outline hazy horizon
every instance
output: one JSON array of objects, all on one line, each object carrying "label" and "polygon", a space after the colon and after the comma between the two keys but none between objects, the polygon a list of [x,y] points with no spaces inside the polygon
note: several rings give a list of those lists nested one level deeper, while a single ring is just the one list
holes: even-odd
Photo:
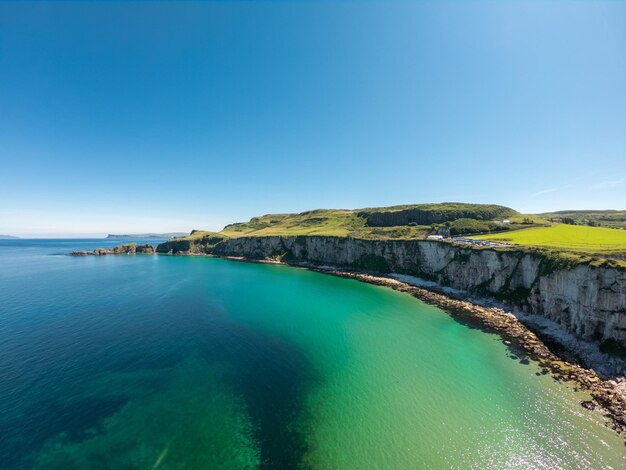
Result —
[{"label": "hazy horizon", "polygon": [[[25,233],[1,233],[0,235],[14,236],[23,239],[73,239],[71,238],[80,239],[105,239],[111,232],[52,232],[27,232]],[[183,230],[179,231],[157,231],[116,233],[118,235],[138,235],[148,233],[155,233],[157,234],[162,233],[185,232],[189,234],[190,230],[186,231]]]},{"label": "hazy horizon", "polygon": [[104,3],[1,2],[0,10],[0,234],[92,234],[212,230],[265,213],[299,212],[317,208],[352,208],[446,201],[502,204],[526,214],[571,209],[613,209],[626,199],[626,2],[402,2],[243,2],[195,3]]}]

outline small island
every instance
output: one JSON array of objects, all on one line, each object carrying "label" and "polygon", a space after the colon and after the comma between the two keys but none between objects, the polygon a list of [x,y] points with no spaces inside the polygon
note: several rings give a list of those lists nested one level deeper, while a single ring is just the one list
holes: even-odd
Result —
[{"label": "small island", "polygon": [[97,248],[92,251],[75,251],[68,254],[70,256],[90,256],[88,255],[97,256],[107,255],[124,254],[154,254],[156,249],[150,244],[139,245],[135,243],[131,243],[114,247],[109,249],[101,248]]}]

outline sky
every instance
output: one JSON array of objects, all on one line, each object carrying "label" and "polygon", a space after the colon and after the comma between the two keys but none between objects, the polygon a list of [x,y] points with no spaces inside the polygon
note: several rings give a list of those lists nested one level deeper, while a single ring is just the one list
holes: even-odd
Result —
[{"label": "sky", "polygon": [[101,2],[0,2],[0,233],[23,235],[127,233],[221,228],[225,224],[268,213],[295,212],[318,208],[358,208],[412,203],[453,201],[504,204],[526,213],[571,209],[626,209],[626,2],[578,1],[421,1],[340,1]]}]

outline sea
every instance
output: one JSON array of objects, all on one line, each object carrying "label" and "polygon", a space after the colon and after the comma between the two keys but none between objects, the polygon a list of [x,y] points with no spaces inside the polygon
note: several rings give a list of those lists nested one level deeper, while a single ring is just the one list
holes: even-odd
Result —
[{"label": "sea", "polygon": [[207,257],[155,255],[66,256],[71,251],[113,246],[120,241],[87,239],[0,240],[0,469],[506,469],[626,469],[625,439],[611,430],[601,412],[586,410],[578,404],[589,396],[543,373],[536,363],[508,347],[501,338],[455,321],[441,309],[390,289],[288,266],[256,264]]}]

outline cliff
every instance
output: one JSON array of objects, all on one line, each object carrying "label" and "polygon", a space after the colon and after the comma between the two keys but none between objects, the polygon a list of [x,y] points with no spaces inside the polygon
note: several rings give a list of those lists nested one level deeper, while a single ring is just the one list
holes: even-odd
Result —
[{"label": "cliff", "polygon": [[496,299],[524,312],[544,316],[580,338],[596,340],[606,345],[626,348],[626,268],[609,262],[568,264],[563,259],[538,251],[516,249],[502,250],[486,248],[478,249],[441,242],[424,240],[366,240],[342,237],[320,236],[269,237],[243,237],[211,241],[202,246],[189,241],[184,244],[175,240],[159,245],[157,251],[163,253],[179,253],[192,252],[257,259],[278,258],[284,261],[328,265],[381,274],[400,273],[419,277],[472,294]]}]

